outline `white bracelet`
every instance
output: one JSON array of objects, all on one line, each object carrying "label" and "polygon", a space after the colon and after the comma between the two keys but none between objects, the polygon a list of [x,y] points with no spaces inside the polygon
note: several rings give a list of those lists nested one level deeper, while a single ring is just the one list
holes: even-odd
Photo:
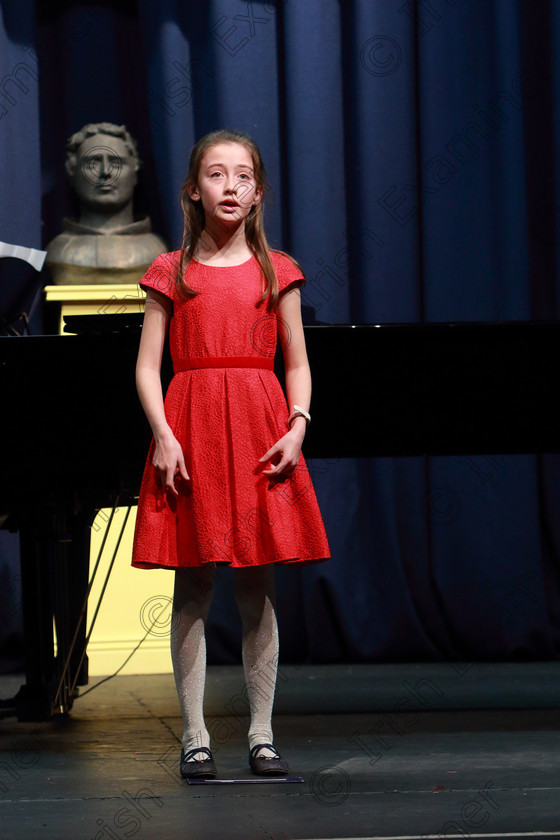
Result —
[{"label": "white bracelet", "polygon": [[293,405],[294,410],[288,419],[287,424],[290,429],[291,427],[291,422],[298,416],[302,416],[306,420],[306,424],[309,424],[311,420],[310,414],[299,406],[297,405]]}]

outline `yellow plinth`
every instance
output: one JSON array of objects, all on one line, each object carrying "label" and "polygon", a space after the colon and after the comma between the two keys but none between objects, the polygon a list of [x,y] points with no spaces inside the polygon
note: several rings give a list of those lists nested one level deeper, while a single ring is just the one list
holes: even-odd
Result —
[{"label": "yellow plinth", "polygon": [[47,303],[56,304],[60,307],[59,311],[58,332],[62,334],[69,334],[63,332],[64,322],[64,315],[105,315],[144,312],[145,294],[137,284],[121,283],[122,284],[56,285],[46,286],[44,290]]},{"label": "yellow plinth", "polygon": [[88,646],[89,670],[91,676],[113,674],[131,657],[120,673],[129,674],[170,673],[172,668],[169,646],[169,637],[172,618],[172,602],[174,573],[170,570],[138,570],[130,566],[136,507],[117,509],[110,523],[111,510],[101,509],[93,524],[91,536],[90,580],[94,570],[106,530],[108,534],[101,556],[88,604],[88,628],[91,624],[121,531],[122,537]]},{"label": "yellow plinth", "polygon": [[[100,510],[92,526],[90,561],[90,580],[97,565],[97,570],[88,605],[88,629],[91,624],[110,566],[121,529],[125,525],[88,646],[89,672],[92,677],[114,674],[126,662],[120,673],[129,674],[170,673],[172,669],[169,647],[169,639],[174,573],[166,570],[137,570],[130,566],[136,507],[132,507],[127,515],[128,508],[117,509],[109,526],[111,511],[106,509]],[[63,333],[65,315],[109,315],[144,311],[145,293],[134,283],[107,284],[55,285],[45,287],[46,302],[59,306],[58,321],[59,332]],[[97,559],[107,530],[107,537],[98,566]]]}]

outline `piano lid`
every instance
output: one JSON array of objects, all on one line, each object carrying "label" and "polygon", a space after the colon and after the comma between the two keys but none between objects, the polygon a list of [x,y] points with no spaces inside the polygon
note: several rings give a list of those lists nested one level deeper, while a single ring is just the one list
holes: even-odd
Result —
[{"label": "piano lid", "polygon": [[[305,333],[313,380],[312,419],[303,447],[305,457],[332,458],[376,456],[449,455],[560,452],[560,412],[556,398],[560,323],[522,323],[470,324],[306,325]],[[136,315],[136,325],[115,332],[112,319],[107,334],[22,337],[0,337],[0,391],[4,405],[0,417],[0,435],[4,443],[0,504],[5,505],[34,495],[40,501],[59,486],[68,492],[97,494],[96,498],[124,484],[130,491],[138,486],[151,433],[136,394],[134,372],[140,325]],[[96,325],[106,319],[96,314]],[[163,379],[170,375],[168,361]]]},{"label": "piano lid", "polygon": [[333,457],[524,453],[560,451],[560,412],[556,398],[558,350],[560,346],[560,324],[556,322],[501,322],[493,323],[456,323],[312,326],[305,328],[309,358],[313,376],[312,419],[304,446],[305,455]]}]

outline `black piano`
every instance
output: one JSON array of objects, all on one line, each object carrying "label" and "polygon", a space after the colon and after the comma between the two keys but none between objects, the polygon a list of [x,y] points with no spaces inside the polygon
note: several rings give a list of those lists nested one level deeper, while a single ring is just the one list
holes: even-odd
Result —
[{"label": "black piano", "polygon": [[[68,331],[79,335],[0,338],[1,439],[3,446],[0,492],[0,526],[20,532],[26,671],[26,682],[15,699],[15,712],[20,720],[41,720],[70,709],[78,686],[87,684],[85,613],[88,581],[90,527],[99,508],[134,504],[151,434],[135,392],[134,370],[141,323],[139,314],[69,317]],[[313,378],[312,421],[303,447],[307,458],[328,458],[560,452],[560,412],[555,394],[557,383],[556,354],[560,339],[559,323],[520,323],[341,325],[312,325],[304,327]],[[170,362],[166,356],[164,379],[171,376]],[[53,645],[53,620],[56,627],[57,652]]]}]

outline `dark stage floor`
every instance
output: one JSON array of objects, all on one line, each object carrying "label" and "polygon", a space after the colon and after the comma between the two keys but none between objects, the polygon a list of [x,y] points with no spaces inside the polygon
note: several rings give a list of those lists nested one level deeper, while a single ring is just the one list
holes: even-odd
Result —
[{"label": "dark stage floor", "polygon": [[[560,837],[560,665],[422,665],[282,667],[278,686],[274,741],[290,762],[293,775],[303,776],[303,783],[189,786],[177,775],[180,723],[172,676],[118,676],[77,700],[70,715],[42,723],[18,723],[8,716],[0,721],[0,838],[71,838],[77,840],[136,837],[152,840],[183,838],[202,840],[331,840],[335,838],[473,838]],[[210,667],[206,706],[219,778],[252,778],[247,766],[246,717],[231,714],[244,711],[242,670],[237,667]],[[16,677],[1,677],[0,696],[12,696],[22,681]]]}]

